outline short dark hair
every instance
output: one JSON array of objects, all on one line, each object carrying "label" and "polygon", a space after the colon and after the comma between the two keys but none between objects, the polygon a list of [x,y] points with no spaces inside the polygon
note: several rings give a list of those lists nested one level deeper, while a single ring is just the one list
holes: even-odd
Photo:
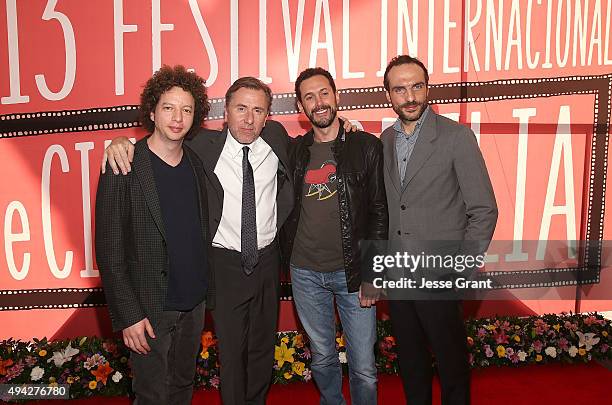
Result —
[{"label": "short dark hair", "polygon": [[266,97],[267,101],[267,108],[268,114],[271,110],[272,98],[272,92],[269,86],[265,84],[260,80],[254,77],[249,76],[245,76],[237,79],[227,90],[225,96],[225,105],[228,106],[234,93],[240,89],[245,88],[253,90],[258,90],[263,91]]},{"label": "short dark hair", "polygon": [[295,82],[295,87],[296,101],[301,101],[301,95],[300,86],[303,81],[315,76],[324,76],[329,82],[331,86],[334,93],[336,92],[336,86],[333,78],[330,72],[320,67],[316,67],[314,68],[308,68],[302,71],[299,75]]},{"label": "short dark hair", "polygon": [[423,63],[418,58],[407,55],[399,55],[391,59],[385,70],[383,83],[386,90],[389,91],[389,82],[388,75],[390,70],[394,67],[399,65],[408,64],[415,64],[419,66],[423,70],[425,78],[425,84],[428,84],[429,80],[429,75],[427,69]]},{"label": "short dark hair", "polygon": [[185,91],[190,93],[194,99],[194,117],[192,126],[187,133],[187,137],[192,137],[200,127],[210,108],[205,86],[205,80],[193,72],[189,72],[183,65],[177,65],[173,67],[164,65],[147,81],[140,96],[140,120],[144,128],[151,133],[155,130],[155,123],[150,119],[151,112],[154,112],[157,105],[162,94],[174,87],[180,87]]}]

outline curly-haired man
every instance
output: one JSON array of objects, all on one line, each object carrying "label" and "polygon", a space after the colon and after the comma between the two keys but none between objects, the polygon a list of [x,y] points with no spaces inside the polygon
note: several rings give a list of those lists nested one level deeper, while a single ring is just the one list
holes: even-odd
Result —
[{"label": "curly-haired man", "polygon": [[132,350],[133,390],[138,404],[191,404],[197,352],[203,326],[206,294],[212,283],[209,260],[211,245],[208,226],[205,174],[201,159],[182,141],[199,127],[210,109],[203,79],[181,66],[172,67],[164,66],[149,79],[141,95],[142,124],[151,134],[136,143],[131,172],[126,176],[114,176],[110,170],[100,176],[96,205],[96,254],[114,331],[122,331],[124,343]]}]

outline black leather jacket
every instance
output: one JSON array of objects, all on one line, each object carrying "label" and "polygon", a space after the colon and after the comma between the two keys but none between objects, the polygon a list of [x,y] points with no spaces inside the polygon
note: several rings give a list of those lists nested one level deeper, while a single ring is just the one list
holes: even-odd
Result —
[{"label": "black leather jacket", "polygon": [[[362,281],[359,242],[363,240],[386,240],[388,236],[388,214],[383,171],[383,147],[379,139],[371,134],[359,131],[345,135],[342,125],[332,148],[334,158],[337,164],[336,171],[338,178],[337,185],[344,266],[349,293],[358,291]],[[293,175],[295,200],[294,208],[285,224],[281,233],[281,243],[284,269],[288,269],[294,241],[298,226],[301,209],[301,203],[305,173],[310,159],[309,147],[313,144],[315,134],[311,131],[293,140],[290,147],[290,165]]]}]

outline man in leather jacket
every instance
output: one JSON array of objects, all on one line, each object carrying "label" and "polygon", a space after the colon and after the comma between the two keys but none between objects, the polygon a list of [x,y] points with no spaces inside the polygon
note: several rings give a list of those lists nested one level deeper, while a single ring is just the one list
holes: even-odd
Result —
[{"label": "man in leather jacket", "polygon": [[349,362],[351,400],[353,404],[376,404],[377,398],[374,347],[376,339],[376,311],[373,305],[377,297],[367,280],[362,280],[360,240],[385,240],[388,236],[388,215],[384,183],[382,144],[378,138],[361,130],[347,136],[336,113],[339,100],[334,81],[329,72],[321,68],[308,68],[300,74],[295,83],[298,109],[306,114],[313,126],[311,131],[291,142],[290,165],[293,171],[295,202],[293,210],[283,229],[284,264],[290,267],[294,301],[300,319],[311,341],[313,376],[321,392],[321,404],[344,404],[341,367],[336,349],[336,333],[334,303],[335,299],[343,328]]}]

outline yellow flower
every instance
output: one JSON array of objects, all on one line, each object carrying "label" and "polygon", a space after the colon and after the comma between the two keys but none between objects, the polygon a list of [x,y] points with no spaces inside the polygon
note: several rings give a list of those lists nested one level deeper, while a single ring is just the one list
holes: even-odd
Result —
[{"label": "yellow flower", "polygon": [[93,390],[96,389],[97,385],[97,381],[93,380],[91,381],[90,381],[88,385],[89,389]]},{"label": "yellow flower", "polygon": [[514,335],[514,339],[516,342],[520,342],[521,339],[519,335]]},{"label": "yellow flower", "polygon": [[67,383],[70,384],[74,383],[74,378],[71,376],[69,376],[66,380]]},{"label": "yellow flower", "polygon": [[469,346],[472,346],[474,343],[473,338],[469,336],[467,338],[467,342]]},{"label": "yellow flower", "polygon": [[47,355],[47,351],[43,349],[39,351],[39,356],[44,357]]},{"label": "yellow flower", "polygon": [[336,338],[336,342],[338,343],[339,347],[343,347],[345,346],[345,342],[344,335],[342,335],[338,338]]},{"label": "yellow flower", "polygon": [[204,359],[208,359],[209,357],[209,353],[207,349],[206,351],[202,351],[200,354],[201,358]]},{"label": "yellow flower", "polygon": [[580,348],[578,351],[579,355],[582,356],[586,355],[586,350],[584,348]]},{"label": "yellow flower", "polygon": [[123,363],[127,363],[128,360],[127,357],[123,356],[120,358],[120,362]]},{"label": "yellow flower", "polygon": [[494,330],[497,328],[494,325],[490,324],[489,324],[485,326],[486,329],[490,331]]},{"label": "yellow flower", "polygon": [[289,340],[287,336],[283,336],[285,337],[281,338],[281,343],[288,344],[289,342]]},{"label": "yellow flower", "polygon": [[288,372],[286,372],[283,374],[284,378],[288,380],[292,378],[293,374],[292,376],[292,373]]},{"label": "yellow flower", "polygon": [[602,336],[607,337],[608,336],[608,332],[606,331],[602,331]]},{"label": "yellow flower", "polygon": [[558,332],[559,331],[561,327],[560,324],[556,324],[554,326],[553,324],[553,328]]},{"label": "yellow flower", "polygon": [[53,383],[56,382],[56,378],[52,376],[50,377],[49,378],[49,383]]},{"label": "yellow flower", "polygon": [[497,349],[497,354],[499,358],[501,358],[505,357],[506,353],[506,350],[504,346],[500,345],[498,345],[496,351]]},{"label": "yellow flower", "polygon": [[56,382],[53,382],[48,385],[50,387],[57,387],[60,385]]},{"label": "yellow flower", "polygon": [[299,362],[299,361],[292,364],[292,371],[296,374],[301,376],[303,373],[305,368],[305,364],[303,362]]},{"label": "yellow flower", "polygon": [[301,348],[304,346],[303,338],[302,334],[298,334],[293,337],[293,341],[292,342],[294,347]]},{"label": "yellow flower", "polygon": [[542,355],[538,354],[537,353],[535,360],[536,358],[536,362],[540,362],[542,359]]},{"label": "yellow flower", "polygon": [[295,348],[288,348],[284,342],[279,346],[275,346],[275,353],[274,357],[277,362],[278,368],[282,367],[285,362],[293,363],[294,361],[293,355],[295,352]]}]

